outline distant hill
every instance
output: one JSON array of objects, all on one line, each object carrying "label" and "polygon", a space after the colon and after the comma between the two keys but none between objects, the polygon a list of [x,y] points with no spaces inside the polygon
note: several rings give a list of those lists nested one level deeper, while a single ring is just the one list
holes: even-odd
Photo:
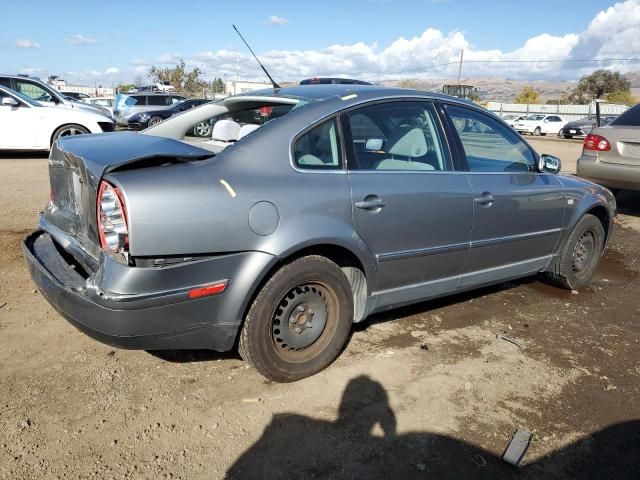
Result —
[{"label": "distant hill", "polygon": [[[557,81],[535,80],[531,81],[507,79],[492,77],[466,77],[461,79],[461,83],[475,86],[482,100],[509,102],[513,100],[517,93],[526,85],[534,87],[540,94],[543,101],[560,98],[564,94],[568,94],[576,85],[578,81]],[[441,91],[444,84],[457,83],[455,79],[448,78],[446,79],[419,79],[385,80],[379,83],[390,86],[399,86],[437,92]],[[625,78],[630,81],[632,92],[635,96],[640,96],[640,70],[624,74]]]}]

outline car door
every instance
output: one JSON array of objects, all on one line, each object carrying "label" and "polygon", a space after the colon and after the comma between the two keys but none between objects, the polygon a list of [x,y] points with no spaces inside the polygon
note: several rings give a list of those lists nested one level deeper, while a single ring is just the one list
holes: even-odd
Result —
[{"label": "car door", "polygon": [[543,133],[557,134],[562,127],[563,123],[562,119],[558,116],[547,116],[543,123]]},{"label": "car door", "polygon": [[470,252],[460,287],[484,283],[490,283],[498,279],[521,276],[545,268],[551,259],[561,234],[565,203],[563,185],[554,174],[537,172],[537,155],[520,137],[494,117],[477,109],[459,105],[448,104],[445,108],[457,137],[459,155],[463,156],[474,197],[474,217]]},{"label": "car door", "polygon": [[426,101],[391,101],[359,107],[342,115],[352,195],[353,222],[357,231],[375,257],[377,266],[376,290],[378,306],[403,303],[453,290],[467,258],[473,210],[472,192],[464,173],[454,171],[447,143],[434,106]]},{"label": "car door", "polygon": [[0,148],[7,149],[13,148],[17,149],[42,148],[41,135],[42,127],[39,116],[37,114],[40,109],[45,107],[31,107],[23,102],[0,91],[0,100],[6,96],[18,101],[18,106],[0,105],[0,134]]}]

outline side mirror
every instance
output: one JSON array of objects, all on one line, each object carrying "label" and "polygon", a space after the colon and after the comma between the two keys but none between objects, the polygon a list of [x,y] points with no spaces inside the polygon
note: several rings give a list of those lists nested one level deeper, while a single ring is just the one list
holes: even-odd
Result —
[{"label": "side mirror", "polygon": [[365,149],[369,151],[380,151],[383,145],[383,139],[375,138],[371,138],[366,141],[365,145]]},{"label": "side mirror", "polygon": [[549,119],[546,119],[542,122],[546,123],[549,123]]},{"label": "side mirror", "polygon": [[538,171],[541,173],[551,173],[555,174],[561,171],[561,162],[560,158],[550,155],[546,154],[542,154],[538,161]]},{"label": "side mirror", "polygon": [[16,107],[20,105],[18,101],[11,97],[7,96],[3,97],[2,98],[0,104],[4,106]]}]

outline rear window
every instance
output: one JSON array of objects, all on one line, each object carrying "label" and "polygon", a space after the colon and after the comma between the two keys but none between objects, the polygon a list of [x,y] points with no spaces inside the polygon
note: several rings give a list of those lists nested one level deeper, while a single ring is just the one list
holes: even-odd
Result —
[{"label": "rear window", "polygon": [[623,113],[612,122],[611,121],[610,125],[615,126],[640,126],[640,104],[638,104]]}]

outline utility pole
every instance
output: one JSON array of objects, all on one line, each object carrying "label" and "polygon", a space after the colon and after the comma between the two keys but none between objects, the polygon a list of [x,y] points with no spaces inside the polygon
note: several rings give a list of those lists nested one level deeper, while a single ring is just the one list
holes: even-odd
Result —
[{"label": "utility pole", "polygon": [[463,60],[463,55],[464,51],[465,50],[461,49],[459,66],[457,83],[459,88],[460,86],[461,79],[461,75]]}]

